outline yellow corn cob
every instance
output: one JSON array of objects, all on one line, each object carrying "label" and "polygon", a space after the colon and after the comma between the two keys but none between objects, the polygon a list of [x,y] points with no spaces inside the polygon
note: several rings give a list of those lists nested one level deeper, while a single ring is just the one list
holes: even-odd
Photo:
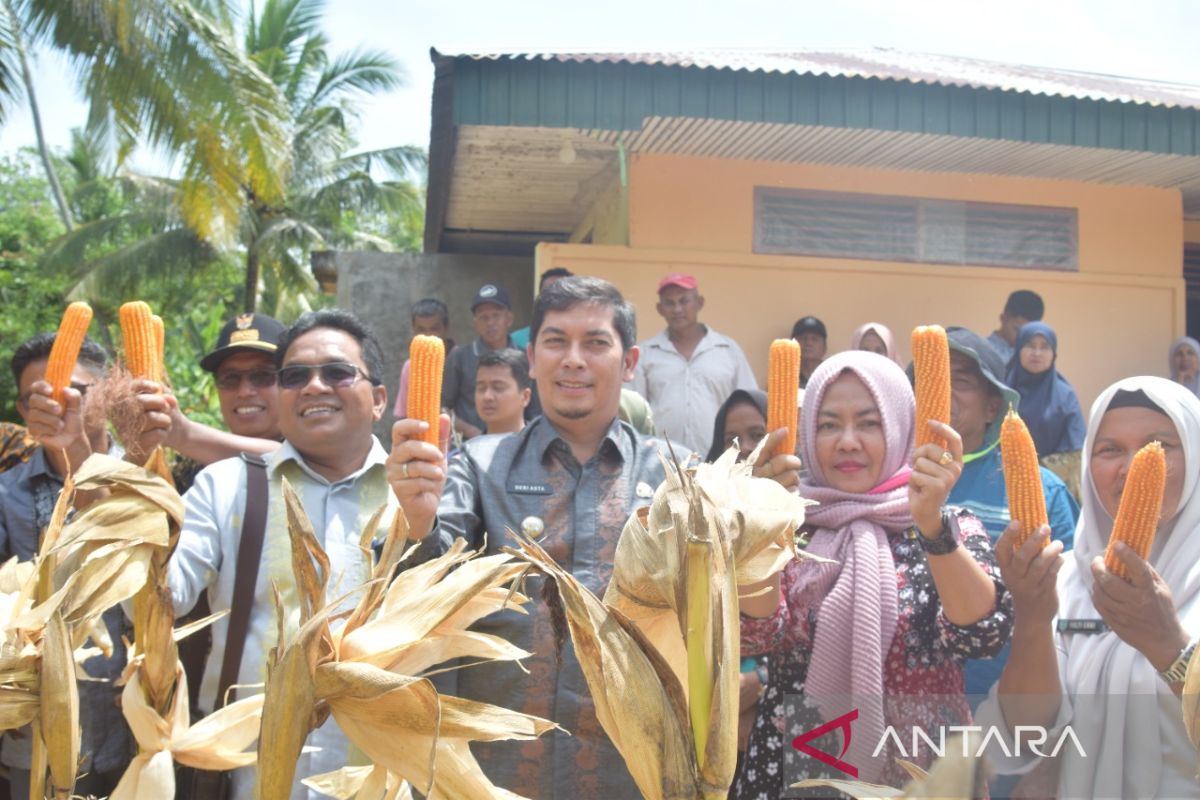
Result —
[{"label": "yellow corn cob", "polygon": [[1110,572],[1124,578],[1129,578],[1124,564],[1114,553],[1115,542],[1122,541],[1145,560],[1148,556],[1160,517],[1166,478],[1165,454],[1160,442],[1154,441],[1141,448],[1134,456],[1127,474],[1116,517],[1105,554],[1105,566]]},{"label": "yellow corn cob", "polygon": [[156,364],[157,348],[151,309],[144,301],[130,301],[120,307],[119,316],[122,332],[127,365],[130,372],[134,377],[155,380],[157,373]]},{"label": "yellow corn cob", "polygon": [[67,308],[64,313],[48,358],[45,374],[45,378],[53,388],[53,398],[57,403],[63,404],[63,391],[70,383],[79,352],[94,314],[86,302],[73,302]]},{"label": "yellow corn cob", "polygon": [[421,438],[438,447],[441,395],[445,354],[444,342],[437,336],[416,335],[410,346],[410,357],[411,361],[407,405],[407,417],[425,420],[430,426]]},{"label": "yellow corn cob", "polygon": [[156,357],[156,375],[154,379],[156,382],[163,383],[165,378],[165,330],[163,321],[161,317],[157,315],[153,315],[151,319],[153,325]]},{"label": "yellow corn cob", "polygon": [[930,432],[927,423],[931,418],[948,424],[950,419],[950,371],[949,348],[945,330],[938,325],[916,327],[911,334],[915,381],[916,415],[915,447],[932,442],[945,449],[948,445],[945,439]]},{"label": "yellow corn cob", "polygon": [[799,345],[794,339],[777,339],[770,345],[768,376],[768,430],[773,431],[784,427],[788,428],[788,435],[776,450],[776,454],[795,454],[797,437],[797,404],[801,354]]},{"label": "yellow corn cob", "polygon": [[1048,520],[1036,449],[1028,429],[1021,418],[1010,408],[1001,426],[1000,443],[1010,519],[1021,523],[1021,529],[1016,541],[1016,547],[1020,547],[1040,526],[1047,524]]}]

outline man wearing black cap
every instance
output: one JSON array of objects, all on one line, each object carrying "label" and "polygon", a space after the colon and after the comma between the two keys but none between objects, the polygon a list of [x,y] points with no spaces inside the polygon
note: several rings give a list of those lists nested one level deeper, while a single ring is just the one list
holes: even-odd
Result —
[{"label": "man wearing black cap", "polygon": [[480,355],[515,346],[510,335],[513,321],[510,298],[506,290],[493,284],[485,284],[478,291],[471,305],[473,319],[478,338],[469,345],[455,348],[447,359],[444,376],[442,404],[453,412],[456,430],[466,439],[481,435],[485,424],[477,413],[474,401],[475,376]]},{"label": "man wearing black cap", "polygon": [[816,317],[810,315],[801,318],[793,326],[791,337],[801,345],[800,388],[805,388],[810,375],[823,360],[827,350],[827,333],[824,323]]},{"label": "man wearing black cap", "polygon": [[[951,425],[962,436],[964,456],[962,472],[946,502],[970,510],[981,520],[994,544],[1010,521],[999,439],[1002,418],[1010,406],[1016,410],[1020,399],[1018,393],[1002,382],[1004,363],[986,339],[965,328],[952,327],[947,330],[950,349],[951,375]],[[1063,541],[1065,548],[1070,550],[1079,509],[1064,483],[1048,469],[1041,467],[1040,472],[1052,538]],[[1008,645],[992,659],[968,660],[965,666],[966,690],[973,703],[978,702],[998,678],[1007,659]]]},{"label": "man wearing black cap", "polygon": [[228,321],[222,329],[215,348],[201,359],[200,366],[214,375],[222,414],[230,434],[187,419],[178,409],[173,414],[171,431],[165,444],[203,466],[245,452],[263,454],[276,448],[281,438],[278,423],[275,353],[285,327],[273,318],[246,312]]}]

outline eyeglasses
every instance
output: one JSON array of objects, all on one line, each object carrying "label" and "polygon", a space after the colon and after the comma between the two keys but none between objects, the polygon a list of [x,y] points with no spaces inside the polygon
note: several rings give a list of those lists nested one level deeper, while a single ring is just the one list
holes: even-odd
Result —
[{"label": "eyeglasses", "polygon": [[248,371],[238,371],[232,370],[216,375],[215,384],[219,389],[228,391],[240,389],[243,379],[248,379],[253,387],[262,389],[274,386],[278,380],[276,371],[268,369],[259,369]]},{"label": "eyeglasses", "polygon": [[347,388],[353,385],[361,375],[375,385],[379,383],[356,365],[344,362],[334,362],[317,365],[291,365],[281,368],[277,373],[280,388],[287,390],[301,389],[310,383],[314,372],[318,372],[321,382],[326,386],[332,388]]},{"label": "eyeglasses", "polygon": [[[86,383],[71,382],[68,386],[81,394],[81,402],[85,399],[89,388],[94,384]],[[27,392],[18,396],[17,401],[18,405],[24,408],[28,409],[28,402],[33,393]]]}]

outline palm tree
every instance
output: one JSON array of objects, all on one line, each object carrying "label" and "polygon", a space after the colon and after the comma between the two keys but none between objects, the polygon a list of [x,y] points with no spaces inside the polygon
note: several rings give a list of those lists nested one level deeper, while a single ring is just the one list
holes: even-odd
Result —
[{"label": "palm tree", "polygon": [[[267,0],[260,14],[252,3],[239,54],[228,59],[265,78],[285,110],[284,163],[293,166],[277,189],[265,192],[244,173],[231,192],[224,191],[235,170],[223,170],[224,158],[202,170],[208,152],[204,135],[179,151],[188,165],[181,181],[152,178],[122,171],[119,177],[133,201],[119,217],[95,220],[64,236],[46,255],[47,266],[70,271],[75,290],[115,291],[119,285],[214,258],[218,252],[240,252],[245,260],[244,308],[254,311],[261,295],[266,310],[285,317],[308,307],[305,295],[316,287],[307,260],[312,249],[331,247],[390,249],[390,243],[359,222],[373,214],[419,217],[420,193],[406,178],[424,167],[424,155],[418,148],[402,147],[351,153],[355,98],[400,85],[401,68],[385,53],[359,50],[333,58],[319,26],[324,4],[321,0]],[[211,24],[208,40],[232,41],[235,20],[223,5]],[[141,76],[147,86],[157,86],[159,74]],[[104,93],[115,89],[105,78],[96,82]],[[120,130],[131,136],[137,127],[120,127],[120,113],[114,113]],[[216,211],[202,211],[206,202]],[[213,101],[222,111],[227,103]],[[158,144],[169,142],[165,132]],[[140,107],[149,120],[149,107]]]},{"label": "palm tree", "polygon": [[88,127],[106,132],[126,152],[134,141],[182,158],[182,177],[178,183],[180,213],[190,227],[208,242],[233,243],[247,190],[271,203],[281,199],[290,169],[287,141],[288,111],[277,88],[246,56],[232,32],[230,4],[224,0],[21,0],[31,37],[62,50],[76,63],[81,87],[92,104]]},{"label": "palm tree", "polygon": [[[374,211],[400,215],[421,204],[419,193],[405,178],[424,167],[424,155],[418,148],[398,147],[368,152],[349,153],[353,145],[350,127],[354,97],[399,87],[403,79],[399,64],[384,53],[360,49],[334,58],[328,52],[328,39],[319,29],[324,0],[266,0],[259,15],[253,2],[244,39],[247,55],[279,88],[292,115],[291,158],[294,168],[281,205],[248,195],[242,239],[246,249],[246,310],[252,310],[260,288],[271,306],[280,307],[314,286],[307,258],[313,248],[330,247],[389,249],[391,244],[351,223],[359,213]],[[375,171],[391,176],[393,180],[376,180]]]},{"label": "palm tree", "polygon": [[[70,232],[74,225],[66,197],[53,164],[45,138],[40,109],[29,63],[27,35],[25,30],[28,8],[19,0],[3,0],[4,22],[0,29],[0,96],[5,104],[17,101],[19,91],[23,90],[30,109],[39,154],[52,196],[65,229]],[[12,77],[13,72],[20,72],[20,90]],[[0,111],[7,111],[1,104]]]}]

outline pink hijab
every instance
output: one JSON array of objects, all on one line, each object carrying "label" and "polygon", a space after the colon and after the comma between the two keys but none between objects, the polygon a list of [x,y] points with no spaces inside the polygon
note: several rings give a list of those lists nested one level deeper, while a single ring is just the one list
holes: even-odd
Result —
[{"label": "pink hijab", "polygon": [[860,350],[863,337],[869,332],[874,332],[884,343],[888,357],[902,367],[904,366],[900,359],[895,343],[893,334],[888,327],[876,322],[869,322],[862,325],[854,331],[851,342],[851,350]]},{"label": "pink hijab", "polygon": [[[801,449],[810,474],[799,490],[802,496],[820,503],[806,511],[806,523],[816,527],[808,551],[835,560],[835,564],[802,563],[799,590],[821,598],[805,693],[817,703],[827,721],[855,708],[859,709],[858,731],[847,750],[846,761],[860,767],[860,779],[876,783],[882,770],[881,760],[870,756],[887,728],[884,713],[884,663],[897,623],[897,575],[887,534],[913,525],[906,486],[913,445],[915,406],[913,393],[905,374],[895,362],[872,352],[853,350],[828,358],[815,370],[808,383],[801,421]],[[829,385],[848,370],[865,384],[880,411],[886,448],[879,486],[866,494],[849,493],[830,487],[815,454],[817,416]]]}]

